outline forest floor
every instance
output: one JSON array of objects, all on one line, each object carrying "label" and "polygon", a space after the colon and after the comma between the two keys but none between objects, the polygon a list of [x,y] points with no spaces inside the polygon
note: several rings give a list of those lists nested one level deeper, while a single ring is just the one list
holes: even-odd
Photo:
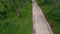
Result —
[{"label": "forest floor", "polygon": [[54,34],[49,24],[46,20],[42,12],[42,11],[37,4],[35,0],[32,0],[33,4],[32,3],[33,7],[32,11],[33,15],[33,34]]}]

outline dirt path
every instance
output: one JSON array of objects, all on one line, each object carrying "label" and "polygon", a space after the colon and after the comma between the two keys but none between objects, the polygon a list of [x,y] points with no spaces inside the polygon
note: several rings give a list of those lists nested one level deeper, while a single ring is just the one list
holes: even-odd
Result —
[{"label": "dirt path", "polygon": [[33,34],[53,34],[53,33],[50,27],[43,14],[42,11],[37,4],[35,0],[32,0],[33,4],[32,3],[33,7],[32,11],[33,17]]}]

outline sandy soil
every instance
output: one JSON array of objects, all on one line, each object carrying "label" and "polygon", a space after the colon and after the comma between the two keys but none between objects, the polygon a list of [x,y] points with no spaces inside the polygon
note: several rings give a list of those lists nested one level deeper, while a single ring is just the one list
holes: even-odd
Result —
[{"label": "sandy soil", "polygon": [[31,34],[54,34],[50,26],[49,25],[49,24],[46,20],[42,12],[41,7],[40,9],[35,0],[32,0],[33,4],[32,3],[33,7],[32,9],[33,19],[33,33]]}]

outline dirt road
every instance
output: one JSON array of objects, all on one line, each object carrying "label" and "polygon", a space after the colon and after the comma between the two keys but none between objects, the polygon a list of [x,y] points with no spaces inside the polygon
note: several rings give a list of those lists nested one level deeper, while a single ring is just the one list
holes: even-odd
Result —
[{"label": "dirt road", "polygon": [[54,34],[50,27],[43,14],[42,11],[37,4],[35,0],[32,0],[33,4],[32,3],[33,7],[32,11],[33,17],[33,34]]}]

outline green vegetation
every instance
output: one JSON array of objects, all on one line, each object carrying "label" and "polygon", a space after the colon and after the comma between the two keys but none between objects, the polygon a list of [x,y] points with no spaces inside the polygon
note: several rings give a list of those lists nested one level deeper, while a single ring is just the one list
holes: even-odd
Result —
[{"label": "green vegetation", "polygon": [[60,0],[56,0],[55,7],[52,5],[54,5],[53,2],[55,1],[51,0],[48,0],[48,2],[46,1],[45,3],[45,0],[36,0],[38,4],[42,9],[44,14],[45,14],[47,20],[51,23],[51,27],[52,27],[55,33],[56,34],[60,34]]},{"label": "green vegetation", "polygon": [[[11,3],[10,0],[1,0],[0,3],[0,34],[32,34],[32,17],[31,19],[32,15],[32,1],[31,0],[27,0],[29,1],[24,3],[24,4],[20,1],[22,0],[16,0],[16,3],[19,8],[19,10],[21,13],[21,17],[18,17],[16,11],[14,7]],[[2,1],[4,2],[1,2]]]}]

